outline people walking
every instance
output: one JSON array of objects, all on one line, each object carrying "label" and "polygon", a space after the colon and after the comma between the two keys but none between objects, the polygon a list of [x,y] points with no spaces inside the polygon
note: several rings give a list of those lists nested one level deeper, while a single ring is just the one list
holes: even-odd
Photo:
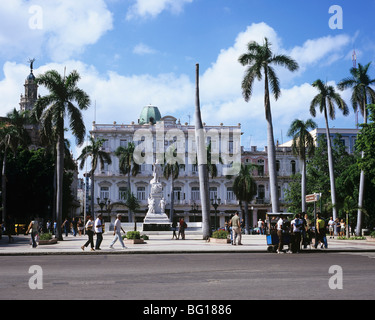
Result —
[{"label": "people walking", "polygon": [[65,233],[65,235],[67,238],[70,231],[70,223],[68,219],[66,218],[61,226],[61,227],[64,231]]},{"label": "people walking", "polygon": [[80,217],[77,223],[78,232],[79,236],[82,236],[84,230],[84,226],[83,222],[81,218]]},{"label": "people walking", "polygon": [[80,248],[83,250],[89,245],[91,245],[91,251],[95,251],[94,248],[94,239],[93,241],[94,233],[93,229],[94,227],[94,222],[92,217],[90,216],[87,217],[88,220],[85,227],[86,231],[86,233],[88,236],[88,241]]},{"label": "people walking", "polygon": [[177,239],[178,239],[176,231],[177,231],[177,222],[175,219],[172,223],[172,230],[173,232],[172,237],[172,241],[175,237],[177,241]]},{"label": "people walking", "polygon": [[119,240],[120,243],[122,247],[122,249],[126,249],[126,245],[125,247],[122,237],[121,232],[122,230],[125,234],[126,233],[123,229],[121,223],[121,214],[117,214],[117,218],[114,224],[114,234],[113,232],[114,238],[109,247],[110,248],[112,249],[114,244]]},{"label": "people walking", "polygon": [[95,230],[95,232],[97,237],[96,241],[95,250],[101,250],[100,248],[101,242],[102,244],[103,237],[102,232],[103,234],[103,229],[102,214],[100,213],[95,221],[95,226],[94,224]]},{"label": "people walking", "polygon": [[185,230],[187,227],[187,225],[185,221],[184,222],[184,218],[181,218],[179,222],[179,228],[178,238],[179,240],[181,234],[181,239],[184,240],[185,240]]},{"label": "people walking", "polygon": [[327,250],[328,246],[326,235],[326,231],[325,222],[317,213],[316,218],[316,225],[317,235],[317,239],[315,239],[315,248],[317,248],[319,241],[321,244],[321,248],[323,248],[323,245]]},{"label": "people walking", "polygon": [[231,222],[232,229],[233,235],[233,240],[232,245],[236,245],[236,239],[238,236],[238,245],[242,245],[241,239],[242,241],[241,228],[240,219],[237,211],[236,214],[232,217]]},{"label": "people walking", "polygon": [[26,232],[28,235],[31,230],[31,237],[32,247],[35,248],[37,247],[36,238],[38,234],[39,225],[37,220],[33,218],[32,217],[32,221],[30,223]]},{"label": "people walking", "polygon": [[291,241],[291,249],[292,253],[300,253],[301,249],[301,235],[303,224],[303,220],[299,217],[301,217],[300,213],[296,214],[295,219],[291,221],[292,234]]},{"label": "people walking", "polygon": [[259,219],[257,225],[259,229],[259,233],[260,235],[264,235],[264,221],[263,223],[262,219]]},{"label": "people walking", "polygon": [[329,222],[328,220],[328,225],[330,237],[330,239],[334,238],[334,227],[335,223],[332,217],[331,216]]},{"label": "people walking", "polygon": [[282,217],[280,216],[277,222],[276,226],[278,239],[279,241],[278,248],[276,252],[279,254],[285,253],[283,251],[284,240],[283,242],[283,235],[284,221]]}]

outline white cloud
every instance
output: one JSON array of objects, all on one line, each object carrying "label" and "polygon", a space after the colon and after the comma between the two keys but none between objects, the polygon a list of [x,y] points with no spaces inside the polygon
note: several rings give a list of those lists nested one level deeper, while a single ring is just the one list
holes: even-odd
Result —
[{"label": "white cloud", "polygon": [[153,49],[150,47],[142,43],[140,43],[134,47],[133,52],[134,53],[138,55],[146,55],[153,54],[157,53],[157,50]]},{"label": "white cloud", "polygon": [[127,13],[126,17],[129,21],[137,17],[146,18],[150,17],[153,18],[157,16],[161,13],[166,10],[171,12],[175,14],[182,12],[184,5],[188,3],[192,3],[193,0],[136,0],[136,3],[130,7]]},{"label": "white cloud", "polygon": [[12,59],[15,57],[31,55],[36,56],[41,56],[47,54],[50,59],[54,61],[62,61],[68,59],[74,55],[79,54],[89,45],[96,43],[103,34],[112,28],[112,15],[107,8],[104,0],[58,0],[54,1],[46,0],[34,0],[30,1],[22,0],[0,1],[0,55],[8,59]]}]

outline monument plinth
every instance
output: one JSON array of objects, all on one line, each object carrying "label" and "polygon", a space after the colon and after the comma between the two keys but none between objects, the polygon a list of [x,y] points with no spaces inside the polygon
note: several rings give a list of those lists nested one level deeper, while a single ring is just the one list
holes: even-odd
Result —
[{"label": "monument plinth", "polygon": [[169,231],[171,226],[169,219],[165,212],[166,202],[163,196],[163,190],[162,185],[160,182],[161,171],[161,167],[157,161],[154,165],[153,179],[150,182],[151,191],[148,200],[148,211],[144,220],[143,225],[143,231]]}]

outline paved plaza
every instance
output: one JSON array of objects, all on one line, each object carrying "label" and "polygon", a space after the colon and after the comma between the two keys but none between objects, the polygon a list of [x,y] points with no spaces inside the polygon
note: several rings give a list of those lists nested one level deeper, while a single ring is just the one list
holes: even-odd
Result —
[{"label": "paved plaza", "polygon": [[[256,253],[267,253],[266,235],[242,235],[242,241],[243,245],[219,244],[202,240],[202,235],[197,232],[187,232],[185,240],[171,240],[172,236],[172,232],[148,232],[149,240],[146,240],[144,244],[126,244],[127,249],[122,249],[118,241],[111,250],[109,246],[113,239],[113,233],[108,233],[104,234],[100,251],[91,252],[89,247],[82,251],[81,247],[87,240],[87,236],[72,236],[64,237],[65,240],[52,245],[40,245],[36,248],[32,248],[30,244],[30,236],[20,235],[14,237],[14,242],[9,244],[7,237],[3,237],[0,241],[0,255],[50,255],[73,254],[86,254],[90,255],[105,254],[134,254],[183,253]],[[316,252],[375,252],[375,241],[368,238],[368,240],[334,240],[328,238],[328,249],[319,249],[309,248],[302,251],[307,253]],[[93,239],[95,244],[96,238]]]}]

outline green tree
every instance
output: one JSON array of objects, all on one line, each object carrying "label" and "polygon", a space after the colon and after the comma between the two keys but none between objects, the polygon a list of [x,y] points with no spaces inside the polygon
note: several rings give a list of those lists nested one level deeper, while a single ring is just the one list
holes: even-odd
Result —
[{"label": "green tree", "polygon": [[[125,147],[121,146],[116,149],[115,154],[119,159],[119,168],[121,173],[127,175],[128,177],[128,194],[132,194],[131,187],[131,176],[135,176],[139,173],[140,169],[140,167],[134,159],[135,144],[131,142]],[[132,214],[133,210],[132,212],[129,208],[129,221],[132,222],[133,220]]]},{"label": "green tree", "polygon": [[252,201],[254,197],[257,193],[257,186],[252,176],[251,171],[254,165],[241,164],[240,172],[235,178],[233,182],[233,191],[238,201],[244,202],[245,210],[245,220],[246,230],[248,234],[250,229],[248,224],[250,223],[248,218],[249,214],[248,207],[248,203]]},{"label": "green tree", "polygon": [[[368,73],[369,68],[371,63],[366,64],[368,65],[363,66],[360,64],[358,64],[358,68],[350,68],[351,77],[344,79],[337,85],[340,90],[344,90],[350,88],[352,89],[352,95],[351,100],[353,108],[355,112],[359,109],[363,116],[365,125],[367,122],[367,112],[366,107],[368,103],[375,103],[375,90],[370,86],[375,84],[375,79],[371,79]],[[361,236],[362,220],[362,210],[364,198],[365,176],[363,169],[361,172],[359,190],[358,206],[357,225],[357,236]],[[362,158],[364,155],[362,152]]]},{"label": "green tree", "polygon": [[57,153],[57,188],[56,209],[57,231],[56,237],[60,240],[62,240],[61,226],[62,222],[63,186],[64,162],[64,138],[65,128],[64,123],[67,118],[71,131],[76,140],[77,144],[81,145],[84,141],[86,130],[82,116],[81,111],[88,109],[90,102],[90,98],[84,91],[77,87],[80,77],[79,73],[76,71],[71,72],[67,77],[62,77],[57,71],[53,70],[43,74],[36,79],[37,84],[45,86],[48,90],[49,94],[43,97],[39,97],[34,106],[33,111],[39,121],[41,130],[47,132],[55,131],[57,139],[56,147]]},{"label": "green tree", "polygon": [[267,124],[268,150],[269,171],[270,179],[270,187],[272,207],[273,212],[279,212],[279,204],[277,184],[276,159],[276,155],[273,131],[272,117],[270,99],[270,87],[274,98],[277,101],[281,94],[280,83],[275,71],[272,65],[285,67],[290,71],[296,71],[299,67],[297,62],[291,58],[285,55],[274,55],[271,50],[271,45],[266,37],[263,45],[262,45],[258,44],[257,42],[253,41],[248,44],[248,51],[239,57],[239,62],[244,66],[249,66],[242,82],[242,90],[245,101],[248,102],[252,96],[254,80],[257,79],[261,81],[264,75],[264,83],[265,91],[264,98],[265,116]]},{"label": "green tree", "polygon": [[326,125],[326,131],[327,147],[328,155],[329,175],[330,179],[332,208],[333,214],[333,219],[337,218],[336,198],[336,194],[335,181],[333,160],[332,153],[332,147],[330,135],[330,131],[328,121],[328,116],[331,120],[335,120],[335,103],[342,112],[344,116],[348,116],[349,112],[348,108],[345,102],[341,97],[335,90],[334,87],[323,83],[319,78],[312,84],[319,92],[313,99],[310,106],[310,114],[314,117],[316,117],[316,107],[319,107],[320,112],[324,114],[325,121]]},{"label": "green tree", "polygon": [[317,128],[317,124],[311,119],[309,119],[305,122],[301,120],[297,119],[292,122],[287,135],[293,138],[292,149],[293,154],[297,155],[301,162],[301,206],[302,212],[306,212],[306,202],[305,198],[306,194],[306,158],[314,156],[315,148],[315,142],[309,131]]},{"label": "green tree", "polygon": [[102,149],[103,144],[105,139],[96,139],[96,140],[92,137],[90,137],[90,142],[91,144],[84,147],[80,155],[77,160],[80,161],[80,169],[83,169],[86,161],[91,157],[91,168],[89,173],[91,180],[91,204],[90,202],[91,209],[91,213],[94,214],[94,199],[95,177],[95,172],[99,164],[101,169],[103,171],[105,163],[109,164],[113,163],[112,162],[110,154],[103,150]]},{"label": "green tree", "polygon": [[18,146],[26,146],[31,143],[31,139],[25,127],[25,126],[29,121],[28,113],[24,112],[18,112],[15,108],[13,111],[8,113],[6,118],[4,122],[0,124],[0,147],[3,152],[2,175],[2,221],[4,221],[7,214],[7,171],[6,167],[8,155],[9,150],[11,150],[15,156]]}]

